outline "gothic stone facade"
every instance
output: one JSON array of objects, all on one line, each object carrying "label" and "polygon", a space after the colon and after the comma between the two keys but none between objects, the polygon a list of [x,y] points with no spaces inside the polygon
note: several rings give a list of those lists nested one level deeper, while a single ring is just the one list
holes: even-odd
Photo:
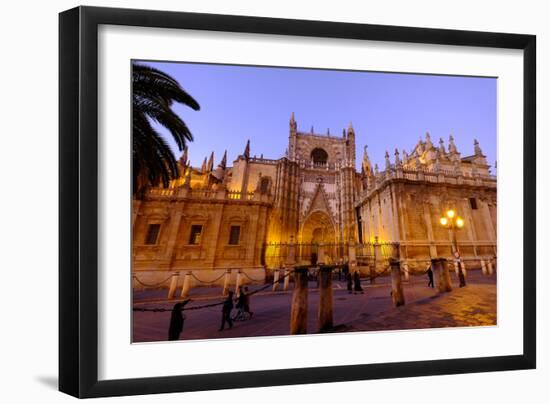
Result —
[{"label": "gothic stone facade", "polygon": [[[196,284],[221,283],[225,270],[234,269],[232,278],[239,269],[246,277],[243,281],[262,281],[268,269],[309,260],[312,246],[324,246],[321,260],[333,262],[348,258],[349,247],[376,241],[400,243],[402,259],[412,262],[436,256],[450,256],[451,250],[448,231],[439,226],[439,218],[445,209],[455,208],[467,223],[457,236],[462,253],[467,257],[496,256],[496,177],[490,174],[489,167],[476,141],[473,155],[462,158],[450,136],[447,150],[441,139],[438,147],[434,147],[428,134],[410,152],[396,153],[392,163],[387,152],[383,171],[371,166],[365,147],[360,172],[356,170],[356,137],[352,124],[339,136],[299,131],[293,114],[290,121],[288,147],[284,157],[277,159],[251,156],[249,142],[242,153],[229,167],[226,153],[215,168],[213,153],[199,168],[190,166],[186,150],[180,160],[182,175],[167,188],[153,188],[143,200],[133,201],[133,270],[144,284],[155,282],[175,271],[192,271]],[[293,251],[289,259],[290,245]]]}]

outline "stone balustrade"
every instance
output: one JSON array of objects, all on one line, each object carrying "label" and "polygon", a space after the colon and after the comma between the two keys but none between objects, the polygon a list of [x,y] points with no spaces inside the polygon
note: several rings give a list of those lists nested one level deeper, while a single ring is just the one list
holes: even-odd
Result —
[{"label": "stone balustrade", "polygon": [[242,193],[239,191],[230,191],[222,188],[220,189],[193,189],[182,187],[178,187],[176,188],[153,188],[149,191],[148,196],[149,199],[195,199],[218,200],[228,200],[235,201],[235,200],[264,202],[271,203],[272,201],[272,196],[267,194],[263,194],[259,192],[252,192]]},{"label": "stone balustrade", "polygon": [[378,173],[370,183],[368,189],[362,191],[362,198],[366,198],[380,188],[384,186],[386,182],[394,180],[404,180],[418,182],[438,183],[456,185],[468,185],[492,187],[496,188],[497,180],[496,176],[475,174],[469,176],[464,173],[441,169],[437,170],[414,169],[398,167],[399,168],[391,167],[391,168]]}]

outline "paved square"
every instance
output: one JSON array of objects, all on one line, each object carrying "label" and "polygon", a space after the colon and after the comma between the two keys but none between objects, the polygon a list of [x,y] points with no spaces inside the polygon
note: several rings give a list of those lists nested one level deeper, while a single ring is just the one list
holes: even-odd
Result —
[{"label": "paved square", "polygon": [[[497,314],[496,285],[496,275],[483,276],[480,271],[469,271],[466,288],[459,288],[456,276],[452,274],[453,291],[439,296],[435,289],[427,287],[427,276],[416,276],[403,283],[406,305],[396,308],[392,306],[389,277],[378,278],[374,286],[363,280],[364,294],[349,294],[344,282],[333,281],[335,332],[386,330],[496,325]],[[221,305],[197,310],[185,310],[185,323],[180,338],[184,340],[263,336],[288,335],[292,294],[292,283],[289,291],[272,292],[268,290],[251,296],[251,309],[254,314],[251,320],[234,322],[233,328],[218,332],[221,321]],[[163,341],[167,339],[170,312],[133,311],[133,342]],[[165,301],[166,290],[152,290],[134,293],[134,308],[159,308],[170,309],[176,301]],[[199,288],[193,290],[191,296],[192,300],[185,308],[190,308],[223,301],[220,288]],[[310,282],[308,296],[308,334],[317,333],[317,315],[319,295],[315,282]],[[264,285],[255,286],[248,285],[252,292]]]}]

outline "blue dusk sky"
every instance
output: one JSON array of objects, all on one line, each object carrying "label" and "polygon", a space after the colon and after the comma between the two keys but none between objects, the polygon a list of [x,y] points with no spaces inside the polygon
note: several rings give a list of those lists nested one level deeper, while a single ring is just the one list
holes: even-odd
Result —
[{"label": "blue dusk sky", "polygon": [[[195,138],[189,145],[189,156],[193,166],[200,166],[204,158],[214,151],[216,166],[224,152],[228,149],[228,165],[243,152],[247,139],[251,139],[251,154],[275,159],[283,156],[288,145],[289,123],[290,115],[294,111],[299,131],[309,132],[313,125],[315,133],[326,134],[329,127],[332,136],[342,136],[342,129],[352,123],[356,133],[357,165],[359,169],[364,145],[368,145],[370,160],[383,168],[385,150],[389,150],[393,160],[393,152],[396,147],[410,151],[420,138],[428,131],[436,147],[441,136],[447,148],[449,134],[453,134],[457,146],[463,157],[473,154],[473,141],[477,138],[490,166],[494,166],[496,155],[496,93],[497,79],[489,78],[324,70],[182,63],[176,62],[140,62],[161,70],[175,78],[185,90],[197,100],[201,107],[200,112],[176,103],[173,108],[189,127]],[[169,139],[168,132],[156,124],[156,129]],[[176,157],[181,154],[171,141]]]}]

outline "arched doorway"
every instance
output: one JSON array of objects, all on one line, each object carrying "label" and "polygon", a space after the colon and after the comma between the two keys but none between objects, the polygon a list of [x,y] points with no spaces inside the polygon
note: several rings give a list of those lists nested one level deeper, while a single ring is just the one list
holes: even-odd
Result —
[{"label": "arched doorway", "polygon": [[329,215],[323,211],[313,211],[306,219],[301,227],[299,240],[300,244],[300,249],[299,253],[302,260],[307,261],[311,259],[311,255],[314,254],[323,262],[333,262],[338,259],[336,245],[336,236],[335,227]]},{"label": "arched doorway", "polygon": [[334,225],[330,217],[326,212],[320,211],[313,212],[307,217],[302,226],[300,239],[302,243],[310,244],[315,243],[335,243],[335,230]]}]

